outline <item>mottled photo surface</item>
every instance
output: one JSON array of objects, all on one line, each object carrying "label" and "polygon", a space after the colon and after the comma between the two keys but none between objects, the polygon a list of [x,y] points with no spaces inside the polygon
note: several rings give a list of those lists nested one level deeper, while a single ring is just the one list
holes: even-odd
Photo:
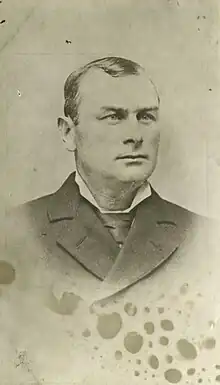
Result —
[{"label": "mottled photo surface", "polygon": [[197,0],[79,1],[1,0],[0,5],[1,150],[0,173],[1,178],[0,223],[0,376],[2,385],[111,385],[146,384],[150,385],[195,384],[214,385],[220,382],[220,223],[220,165],[219,7],[217,1]]}]

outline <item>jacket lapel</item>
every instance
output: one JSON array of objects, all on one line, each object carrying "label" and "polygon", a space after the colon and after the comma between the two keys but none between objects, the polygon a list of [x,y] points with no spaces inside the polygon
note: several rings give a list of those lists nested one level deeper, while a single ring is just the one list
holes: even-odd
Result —
[{"label": "jacket lapel", "polygon": [[157,268],[165,262],[178,248],[185,238],[186,232],[190,225],[191,217],[188,211],[182,209],[177,206],[162,199],[153,190],[152,196],[141,203],[138,207],[136,216],[124,246],[111,270],[105,280],[105,284],[103,284],[103,290],[110,295],[127,287],[134,284],[141,279],[148,276]]},{"label": "jacket lapel", "polygon": [[103,280],[111,269],[119,252],[118,246],[107,229],[103,225],[92,206],[85,199],[81,197],[73,175],[71,175],[58,192],[51,196],[50,203],[48,209],[48,217],[52,227],[59,222],[58,231],[56,229],[56,244],[79,262],[84,268],[98,278]]}]

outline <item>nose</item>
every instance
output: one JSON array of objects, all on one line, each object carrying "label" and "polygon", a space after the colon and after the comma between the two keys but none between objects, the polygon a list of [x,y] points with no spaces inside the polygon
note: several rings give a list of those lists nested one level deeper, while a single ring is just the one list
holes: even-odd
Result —
[{"label": "nose", "polygon": [[125,136],[123,140],[123,144],[128,145],[130,144],[136,148],[140,147],[143,142],[143,137],[141,133],[139,125],[136,118],[130,117],[131,118],[127,120],[125,130]]},{"label": "nose", "polygon": [[142,145],[143,141],[143,139],[140,135],[140,137],[134,136],[136,137],[129,137],[123,140],[123,144],[126,144],[124,145],[130,144],[134,146],[134,148],[138,148]]}]

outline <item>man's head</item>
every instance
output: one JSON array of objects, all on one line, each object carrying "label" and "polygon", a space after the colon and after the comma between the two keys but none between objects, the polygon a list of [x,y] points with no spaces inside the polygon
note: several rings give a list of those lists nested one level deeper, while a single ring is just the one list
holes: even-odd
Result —
[{"label": "man's head", "polygon": [[107,57],[89,63],[77,71],[70,74],[65,83],[64,90],[65,103],[64,108],[65,118],[58,118],[58,124],[62,133],[63,140],[67,143],[69,148],[75,151],[77,168],[87,175],[93,173],[106,178],[114,179],[124,182],[141,182],[147,179],[152,173],[156,165],[160,134],[158,124],[159,98],[154,85],[140,65],[127,59],[116,57]]}]

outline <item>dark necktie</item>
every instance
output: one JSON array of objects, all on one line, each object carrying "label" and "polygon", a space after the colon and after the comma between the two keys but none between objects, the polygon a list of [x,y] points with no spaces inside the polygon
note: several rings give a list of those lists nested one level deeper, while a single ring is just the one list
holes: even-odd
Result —
[{"label": "dark necktie", "polygon": [[111,213],[104,214],[100,212],[98,212],[98,214],[103,222],[105,227],[108,229],[119,246],[120,247],[122,247],[127,237],[133,220],[135,215],[135,210],[130,211],[132,212],[126,213],[115,213],[111,214]]}]

